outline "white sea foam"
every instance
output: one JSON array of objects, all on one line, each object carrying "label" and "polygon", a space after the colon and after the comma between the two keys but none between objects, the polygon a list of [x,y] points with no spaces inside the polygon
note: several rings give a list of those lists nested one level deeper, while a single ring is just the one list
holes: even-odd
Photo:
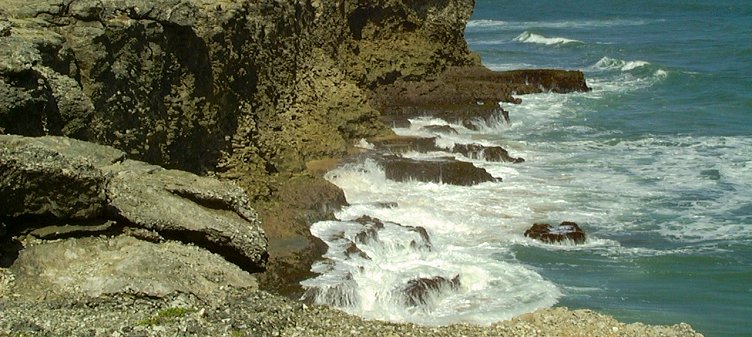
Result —
[{"label": "white sea foam", "polygon": [[650,63],[646,61],[639,60],[633,61],[626,61],[612,58],[604,56],[591,67],[591,69],[598,70],[608,70],[617,69],[623,71],[629,71],[638,68],[650,65]]},{"label": "white sea foam", "polygon": [[575,43],[582,43],[582,41],[560,37],[548,37],[538,34],[532,33],[528,31],[525,31],[513,39],[515,41],[525,43],[529,43],[549,45],[559,45]]}]

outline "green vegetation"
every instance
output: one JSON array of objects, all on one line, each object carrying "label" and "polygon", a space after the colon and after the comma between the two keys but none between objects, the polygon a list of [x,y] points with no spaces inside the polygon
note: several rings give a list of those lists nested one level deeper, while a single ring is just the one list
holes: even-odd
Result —
[{"label": "green vegetation", "polygon": [[177,307],[173,307],[161,310],[155,315],[149,318],[141,320],[136,323],[139,325],[160,325],[168,323],[176,319],[184,316],[197,310],[190,308]]}]

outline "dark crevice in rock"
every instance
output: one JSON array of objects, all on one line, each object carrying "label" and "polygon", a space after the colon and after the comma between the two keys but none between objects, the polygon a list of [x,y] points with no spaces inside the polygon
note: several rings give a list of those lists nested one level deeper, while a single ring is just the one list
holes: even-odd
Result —
[{"label": "dark crevice in rock", "polygon": [[229,262],[234,264],[246,271],[250,273],[259,273],[265,271],[265,265],[269,255],[267,251],[263,253],[261,259],[261,264],[258,264],[249,259],[243,252],[232,248],[229,243],[225,244],[209,238],[206,233],[203,232],[184,230],[179,231],[167,230],[158,232],[161,236],[168,240],[172,240],[197,246],[219,255]]}]

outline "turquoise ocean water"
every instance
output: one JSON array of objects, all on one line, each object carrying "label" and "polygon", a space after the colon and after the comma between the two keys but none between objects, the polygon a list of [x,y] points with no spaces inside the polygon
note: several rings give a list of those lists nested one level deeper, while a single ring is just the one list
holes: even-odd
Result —
[{"label": "turquoise ocean water", "polygon": [[498,135],[531,151],[535,169],[526,173],[551,182],[565,208],[566,218],[583,223],[598,238],[615,241],[619,248],[610,246],[554,251],[519,244],[514,250],[515,257],[564,289],[557,305],[602,310],[623,320],[665,324],[680,321],[689,322],[708,336],[752,336],[752,1],[585,1],[533,2],[479,0],[465,35],[472,50],[480,54],[485,65],[495,69],[547,67],[583,70],[594,93],[570,95],[566,98],[534,98],[541,107],[510,107],[513,126]]},{"label": "turquoise ocean water", "polygon": [[[655,324],[687,322],[707,336],[752,336],[752,125],[752,2],[733,1],[667,2],[641,1],[479,1],[465,34],[471,49],[481,55],[484,64],[493,69],[560,68],[583,70],[593,91],[586,93],[525,95],[519,105],[501,104],[510,113],[511,123],[495,123],[473,130],[428,116],[411,120],[411,127],[394,129],[397,134],[438,137],[437,144],[448,151],[405,154],[416,159],[450,155],[484,168],[502,181],[467,187],[433,183],[389,181],[377,163],[369,160],[334,169],[325,177],[343,189],[351,205],[337,214],[338,221],[318,222],[311,231],[329,244],[326,260],[313,265],[319,276],[303,282],[304,287],[320,289],[315,300],[369,318],[437,325],[455,323],[488,324],[548,306],[597,309],[626,322],[640,321]],[[525,237],[522,233],[535,222],[559,223],[566,220],[578,222],[589,235],[585,245],[545,245]],[[411,279],[459,276],[460,287],[436,290],[423,306],[406,305],[400,291]],[[450,148],[461,142],[502,146],[527,160],[519,164],[486,162],[451,153]],[[387,222],[376,240],[360,241],[357,235],[367,229],[355,220],[364,214]],[[432,134],[420,126],[448,124],[458,131],[456,135]],[[416,231],[403,226],[422,226],[431,237],[430,250]],[[364,254],[352,254],[354,245]]]}]

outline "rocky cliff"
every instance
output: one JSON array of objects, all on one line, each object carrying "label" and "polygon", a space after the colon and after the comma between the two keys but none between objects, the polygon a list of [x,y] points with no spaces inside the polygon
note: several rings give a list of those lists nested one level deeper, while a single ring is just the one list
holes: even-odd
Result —
[{"label": "rocky cliff", "polygon": [[131,158],[198,173],[214,172],[227,178],[237,180],[255,197],[266,197],[275,190],[274,173],[302,172],[308,160],[343,155],[350,140],[388,132],[376,119],[379,113],[366,103],[366,90],[404,78],[418,80],[435,76],[449,66],[471,64],[476,61],[470,56],[463,38],[463,26],[473,9],[473,0],[396,1],[326,1],[304,0],[274,1],[166,0],[155,1],[43,0],[3,0],[0,4],[4,29],[0,44],[0,131],[13,134],[67,136],[108,145],[124,150]]}]

